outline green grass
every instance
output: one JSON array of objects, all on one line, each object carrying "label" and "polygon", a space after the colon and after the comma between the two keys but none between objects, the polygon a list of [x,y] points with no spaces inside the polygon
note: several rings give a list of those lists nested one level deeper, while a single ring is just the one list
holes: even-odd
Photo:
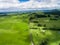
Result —
[{"label": "green grass", "polygon": [[[30,28],[33,28],[31,29],[30,30],[30,31],[32,35],[32,39],[35,45],[42,45],[40,44],[44,41],[48,41],[46,42],[48,43],[43,45],[59,45],[60,41],[60,30],[59,31],[55,30],[51,30],[49,29],[43,30],[43,28],[59,28],[60,29],[60,18],[57,19],[59,20],[50,20],[51,17],[47,17],[43,18],[44,17],[40,18],[33,17],[34,15],[32,16],[30,16],[34,18],[30,20],[32,20],[30,23]],[[36,26],[38,25],[36,24],[41,24],[42,26]],[[32,22],[34,21],[38,21],[38,23]],[[44,25],[45,23],[46,27],[43,26]],[[45,15],[45,14],[44,13],[44,15]],[[54,15],[53,14],[53,16],[54,16]],[[38,29],[35,29],[36,28]]]},{"label": "green grass", "polygon": [[[49,17],[43,18],[35,18],[34,15],[36,14],[31,14],[30,16],[30,12],[28,15],[28,13],[26,14],[10,14],[7,16],[1,16],[0,19],[0,45],[32,45],[31,42],[33,39],[34,44],[37,45],[41,45],[42,42],[47,40],[48,43],[44,45],[59,45],[60,41],[60,31],[54,30],[56,31],[52,30],[48,30],[50,29],[46,30],[43,30],[44,27],[42,26],[38,27],[40,26],[37,26],[37,24],[41,24],[42,25],[46,24],[46,27],[48,28],[55,27],[56,28],[60,28],[60,17],[57,21],[55,20],[50,20],[50,18]],[[29,19],[30,17],[34,17],[33,21],[32,21],[31,23]],[[32,22],[35,20],[39,22],[37,23]],[[38,28],[36,29],[28,29],[30,28]],[[30,34],[32,34],[32,35],[30,38]],[[46,15],[44,13],[41,14]],[[38,14],[40,14],[39,11]],[[29,22],[30,22],[30,23],[29,24]],[[32,39],[31,39],[31,38],[32,38]]]},{"label": "green grass", "polygon": [[[26,22],[23,21],[23,16],[22,15],[20,16],[15,15],[17,16],[10,15],[12,16],[4,16],[6,17],[2,16],[4,17],[0,17],[0,45],[29,45],[30,43],[29,37],[29,33],[28,22],[24,21]],[[18,17],[19,17],[19,18],[18,19]],[[24,20],[25,20],[25,19],[24,18]]]},{"label": "green grass", "polygon": [[47,38],[48,40],[47,41],[49,43],[45,45],[59,45],[60,41],[60,32],[59,34],[60,31],[56,31],[48,30],[44,31],[43,28],[42,30],[40,26],[40,30],[38,27],[35,27],[39,29],[30,29],[30,31],[32,34],[33,39],[32,37],[33,40],[35,45],[39,45],[43,42],[41,41],[45,41]]}]

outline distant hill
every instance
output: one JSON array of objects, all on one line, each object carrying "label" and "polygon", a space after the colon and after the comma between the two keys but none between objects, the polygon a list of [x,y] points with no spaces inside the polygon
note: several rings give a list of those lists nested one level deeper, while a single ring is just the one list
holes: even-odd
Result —
[{"label": "distant hill", "polygon": [[30,13],[39,12],[43,12],[49,14],[56,14],[60,15],[60,10],[56,9],[52,9],[54,10],[25,10],[27,11],[23,10],[25,11],[21,11],[9,12],[0,12],[0,14],[4,14],[15,13]]},{"label": "distant hill", "polygon": [[60,10],[55,9],[50,11],[44,12],[48,14],[60,15]]}]

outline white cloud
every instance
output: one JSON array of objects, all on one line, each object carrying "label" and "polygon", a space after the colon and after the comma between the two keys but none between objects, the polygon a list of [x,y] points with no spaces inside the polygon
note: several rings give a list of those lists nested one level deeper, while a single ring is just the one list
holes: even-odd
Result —
[{"label": "white cloud", "polygon": [[43,9],[41,8],[47,9],[60,8],[59,5],[60,7],[60,5],[57,4],[60,2],[59,0],[32,0],[22,3],[18,1],[20,0],[0,0],[0,11],[10,11],[8,10],[12,11],[19,10],[23,10],[27,9],[25,10],[32,9],[39,9],[37,8]]},{"label": "white cloud", "polygon": [[11,3],[18,3],[20,1],[16,0],[0,0],[0,2],[4,3],[4,2],[6,3],[10,2]]},{"label": "white cloud", "polygon": [[[19,8],[56,8],[58,6],[57,1],[58,0],[49,0],[51,1],[47,0],[40,0],[42,1],[38,0],[30,0],[29,2],[21,3],[20,5],[21,7]],[[39,3],[39,1],[40,1],[40,2]]]},{"label": "white cloud", "polygon": [[13,7],[17,7],[19,5],[19,1],[17,0],[0,0],[0,9],[8,8]]}]

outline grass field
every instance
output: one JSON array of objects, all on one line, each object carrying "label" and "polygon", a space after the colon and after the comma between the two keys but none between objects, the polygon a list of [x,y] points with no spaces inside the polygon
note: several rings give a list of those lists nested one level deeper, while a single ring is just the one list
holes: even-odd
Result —
[{"label": "grass field", "polygon": [[[60,15],[59,18],[56,19],[55,17],[55,15],[51,15],[48,17],[49,14],[36,14],[34,13],[34,14],[32,14],[32,16],[30,16],[30,32],[32,35],[31,36],[32,37],[32,40],[31,39],[32,43],[30,43],[35,45],[60,45]],[[50,29],[51,27],[52,29]],[[46,15],[46,16],[45,16]],[[53,17],[52,16],[53,16]],[[52,19],[51,19],[52,18]]]},{"label": "grass field", "polygon": [[25,13],[19,14],[21,13],[11,14],[6,14],[3,16],[0,15],[0,45],[60,45],[60,15],[46,14],[45,14],[41,12],[42,13],[38,12],[34,12],[36,13]]},{"label": "grass field", "polygon": [[[28,22],[26,21],[22,21],[26,19],[23,19],[24,16],[22,14],[21,16],[19,15],[12,15],[10,16],[1,16],[0,19],[0,45],[30,45],[29,34]],[[28,20],[28,19],[27,18],[27,20]]]}]

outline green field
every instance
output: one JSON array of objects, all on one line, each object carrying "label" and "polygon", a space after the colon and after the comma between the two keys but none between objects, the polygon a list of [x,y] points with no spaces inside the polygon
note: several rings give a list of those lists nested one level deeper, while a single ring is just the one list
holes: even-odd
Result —
[{"label": "green field", "polygon": [[13,15],[11,14],[7,16],[0,16],[0,45],[30,45],[29,34],[28,21],[27,23],[28,19],[29,18],[25,18],[26,16],[25,15],[21,15],[21,16],[17,14],[18,15]]},{"label": "green field", "polygon": [[30,15],[30,29],[31,37],[31,41],[32,43],[30,44],[39,45],[60,45],[60,16],[58,15],[49,14],[39,13],[33,13],[31,17]]},{"label": "green field", "polygon": [[53,14],[47,14],[40,12],[37,12],[33,13],[13,13],[9,14],[11,13],[7,14],[6,14],[1,15],[0,13],[0,45],[60,45],[60,15],[56,14],[57,15]]}]

